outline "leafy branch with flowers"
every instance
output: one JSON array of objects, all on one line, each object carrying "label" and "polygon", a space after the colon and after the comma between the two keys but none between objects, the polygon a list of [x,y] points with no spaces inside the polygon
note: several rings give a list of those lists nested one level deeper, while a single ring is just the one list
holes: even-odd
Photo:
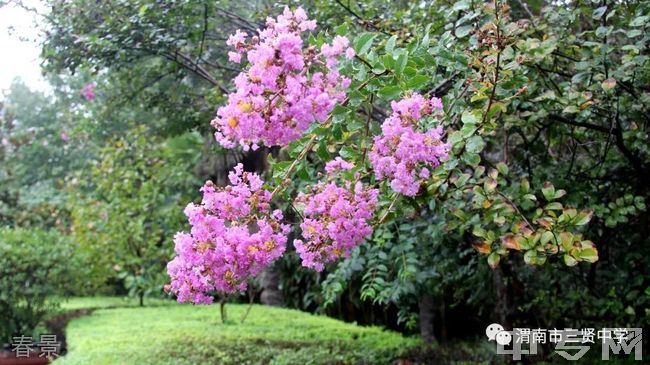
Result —
[{"label": "leafy branch with flowers", "polygon": [[[595,244],[583,239],[579,229],[591,220],[592,212],[562,205],[561,200],[566,192],[547,183],[540,188],[541,196],[523,175],[509,170],[506,159],[493,163],[486,156],[484,137],[499,133],[510,103],[526,90],[526,82],[510,70],[523,61],[514,45],[526,26],[509,22],[507,7],[497,1],[487,4],[473,25],[478,42],[472,52],[448,61],[442,46],[432,44],[427,30],[422,34],[399,39],[395,35],[375,46],[382,34],[367,31],[352,38],[345,26],[337,28],[335,36],[314,32],[318,25],[300,8],[285,11],[276,18],[268,18],[264,29],[252,36],[239,30],[228,39],[230,62],[248,63],[234,80],[235,89],[212,121],[217,142],[226,149],[280,148],[288,158],[281,160],[269,154],[270,180],[264,182],[261,176],[238,165],[229,175],[230,184],[219,188],[209,181],[202,187],[203,198],[200,204],[189,203],[185,211],[192,230],[175,235],[175,257],[167,267],[172,282],[165,287],[181,301],[212,303],[214,292],[229,293],[246,290],[247,282],[284,253],[288,244],[293,245],[306,268],[321,271],[329,264],[349,256],[379,226],[397,218],[397,214],[415,214],[431,205],[447,218],[446,230],[471,231],[475,248],[494,267],[514,250],[522,253],[525,263],[538,266],[559,255],[567,266],[599,259]],[[440,90],[427,84],[434,65],[451,76]],[[279,206],[287,204],[300,220],[289,223]],[[454,82],[461,88],[454,95],[445,95]],[[457,103],[467,93],[472,94],[469,105]],[[300,237],[291,241],[288,237],[293,225]]]}]

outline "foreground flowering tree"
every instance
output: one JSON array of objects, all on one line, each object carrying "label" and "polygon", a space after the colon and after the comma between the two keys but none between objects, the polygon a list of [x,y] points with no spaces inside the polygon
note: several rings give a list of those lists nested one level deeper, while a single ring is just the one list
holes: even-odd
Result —
[{"label": "foreground flowering tree", "polygon": [[[417,216],[424,209],[435,210],[447,219],[446,229],[470,232],[476,252],[486,255],[490,267],[498,267],[500,259],[514,251],[522,252],[525,263],[538,266],[558,256],[566,265],[597,261],[598,255],[594,243],[583,239],[579,229],[591,220],[591,211],[567,207],[560,201],[566,192],[548,183],[535,187],[519,172],[509,170],[505,157],[501,162],[485,155],[484,136],[498,134],[502,126],[498,122],[516,96],[526,92],[526,80],[507,72],[525,60],[513,46],[526,25],[508,22],[508,9],[497,2],[485,5],[476,33],[476,44],[470,56],[451,65],[443,46],[431,44],[427,30],[413,38],[391,37],[374,45],[380,34],[368,32],[356,35],[351,43],[345,26],[336,29],[337,35],[315,34],[316,25],[302,9],[286,10],[253,36],[239,31],[228,39],[230,61],[247,64],[235,80],[235,89],[212,122],[216,139],[224,148],[258,149],[261,145],[282,148],[290,158],[278,161],[269,156],[272,174],[266,183],[256,174],[243,172],[241,164],[230,174],[230,185],[219,189],[209,182],[202,189],[204,196],[200,205],[189,204],[186,211],[192,231],[176,235],[176,258],[167,266],[172,283],[166,287],[181,301],[210,304],[215,292],[229,293],[246,290],[247,281],[283,254],[288,243],[289,223],[294,223],[298,238],[292,242],[305,267],[320,271],[327,265],[351,254],[376,228],[395,219],[396,214]],[[457,84],[461,89],[454,98],[445,96],[458,74],[456,70],[443,85],[429,85],[429,75],[439,67],[458,67],[458,63],[472,69],[470,77]],[[296,212],[299,222],[285,222],[282,211],[272,205]],[[472,93],[471,103],[461,108],[456,103],[467,93]]]}]

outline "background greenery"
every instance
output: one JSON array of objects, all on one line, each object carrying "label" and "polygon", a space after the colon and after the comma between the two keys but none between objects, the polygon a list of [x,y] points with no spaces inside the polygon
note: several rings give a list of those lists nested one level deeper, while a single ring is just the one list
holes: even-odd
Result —
[{"label": "background greenery", "polygon": [[58,303],[53,297],[71,295],[70,288],[79,287],[87,267],[91,264],[88,256],[81,256],[75,249],[68,238],[60,236],[56,231],[46,231],[39,229],[18,229],[0,228],[0,344],[11,343],[11,335],[20,334],[33,337],[36,329]]}]

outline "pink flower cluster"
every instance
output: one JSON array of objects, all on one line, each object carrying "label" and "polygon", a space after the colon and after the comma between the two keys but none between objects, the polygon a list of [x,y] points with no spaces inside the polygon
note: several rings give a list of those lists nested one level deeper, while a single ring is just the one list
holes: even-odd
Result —
[{"label": "pink flower cluster", "polygon": [[95,86],[91,83],[88,83],[83,86],[80,92],[83,97],[88,101],[92,101],[94,100],[96,96],[94,90]]},{"label": "pink flower cluster", "polygon": [[270,207],[271,193],[262,188],[263,182],[256,173],[243,172],[243,167],[240,163],[229,175],[231,185],[217,189],[210,180],[202,187],[203,197],[200,206],[190,203],[184,211],[192,227],[190,233],[180,232],[174,237],[176,257],[166,266],[172,282],[165,289],[176,294],[178,302],[211,303],[214,298],[206,293],[215,291],[227,293],[246,290],[248,277],[256,275],[284,252],[290,227],[282,222],[283,216],[280,210],[271,211]]},{"label": "pink flower cluster", "polygon": [[[372,233],[373,229],[369,222],[373,217],[379,191],[375,189],[365,188],[361,182],[352,183],[348,181],[344,182],[343,187],[337,185],[335,181],[321,182],[307,189],[311,190],[307,194],[300,192],[295,202],[304,204],[304,220],[301,226],[303,240],[294,240],[294,245],[302,260],[302,265],[320,272],[326,263],[336,260],[342,256],[348,257],[351,250],[362,242],[365,237]],[[337,171],[350,169],[354,166],[343,160],[338,158],[325,166],[329,177],[333,177]]]},{"label": "pink flower cluster", "polygon": [[315,29],[316,22],[308,19],[304,10],[300,8],[293,12],[286,8],[277,19],[267,18],[266,28],[248,42],[246,34],[238,31],[228,39],[227,44],[235,49],[229,53],[230,60],[238,63],[245,54],[250,65],[235,78],[236,92],[230,94],[226,105],[218,109],[216,118],[210,123],[216,129],[215,138],[224,148],[234,148],[239,143],[245,150],[258,148],[259,143],[269,146],[284,145],[298,138],[313,122],[324,122],[336,103],[344,100],[350,80],[340,75],[336,67],[340,56],[344,54],[349,58],[354,57],[354,50],[348,47],[348,38],[336,36],[331,44],[323,44],[320,51],[315,47],[307,47],[303,44],[302,33]]},{"label": "pink flower cluster", "polygon": [[441,126],[429,129],[421,122],[424,117],[432,115],[436,111],[442,110],[442,104],[439,98],[426,99],[417,93],[412,96],[391,104],[392,114],[382,125],[382,134],[375,137],[374,142],[369,158],[374,170],[376,178],[381,180],[389,179],[392,190],[408,196],[415,196],[420,189],[422,182],[429,179],[431,170],[440,165],[441,161],[447,159],[451,145],[441,140],[443,131]]}]

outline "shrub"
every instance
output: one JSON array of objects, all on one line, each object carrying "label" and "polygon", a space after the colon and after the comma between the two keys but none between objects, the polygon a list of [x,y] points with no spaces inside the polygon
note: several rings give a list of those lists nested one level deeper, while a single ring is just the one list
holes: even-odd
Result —
[{"label": "shrub", "polygon": [[0,228],[0,343],[10,342],[12,335],[32,335],[39,324],[48,313],[58,305],[54,297],[61,297],[69,294],[78,287],[79,273],[82,263],[75,254],[71,242],[57,232],[37,229],[7,228]]}]

